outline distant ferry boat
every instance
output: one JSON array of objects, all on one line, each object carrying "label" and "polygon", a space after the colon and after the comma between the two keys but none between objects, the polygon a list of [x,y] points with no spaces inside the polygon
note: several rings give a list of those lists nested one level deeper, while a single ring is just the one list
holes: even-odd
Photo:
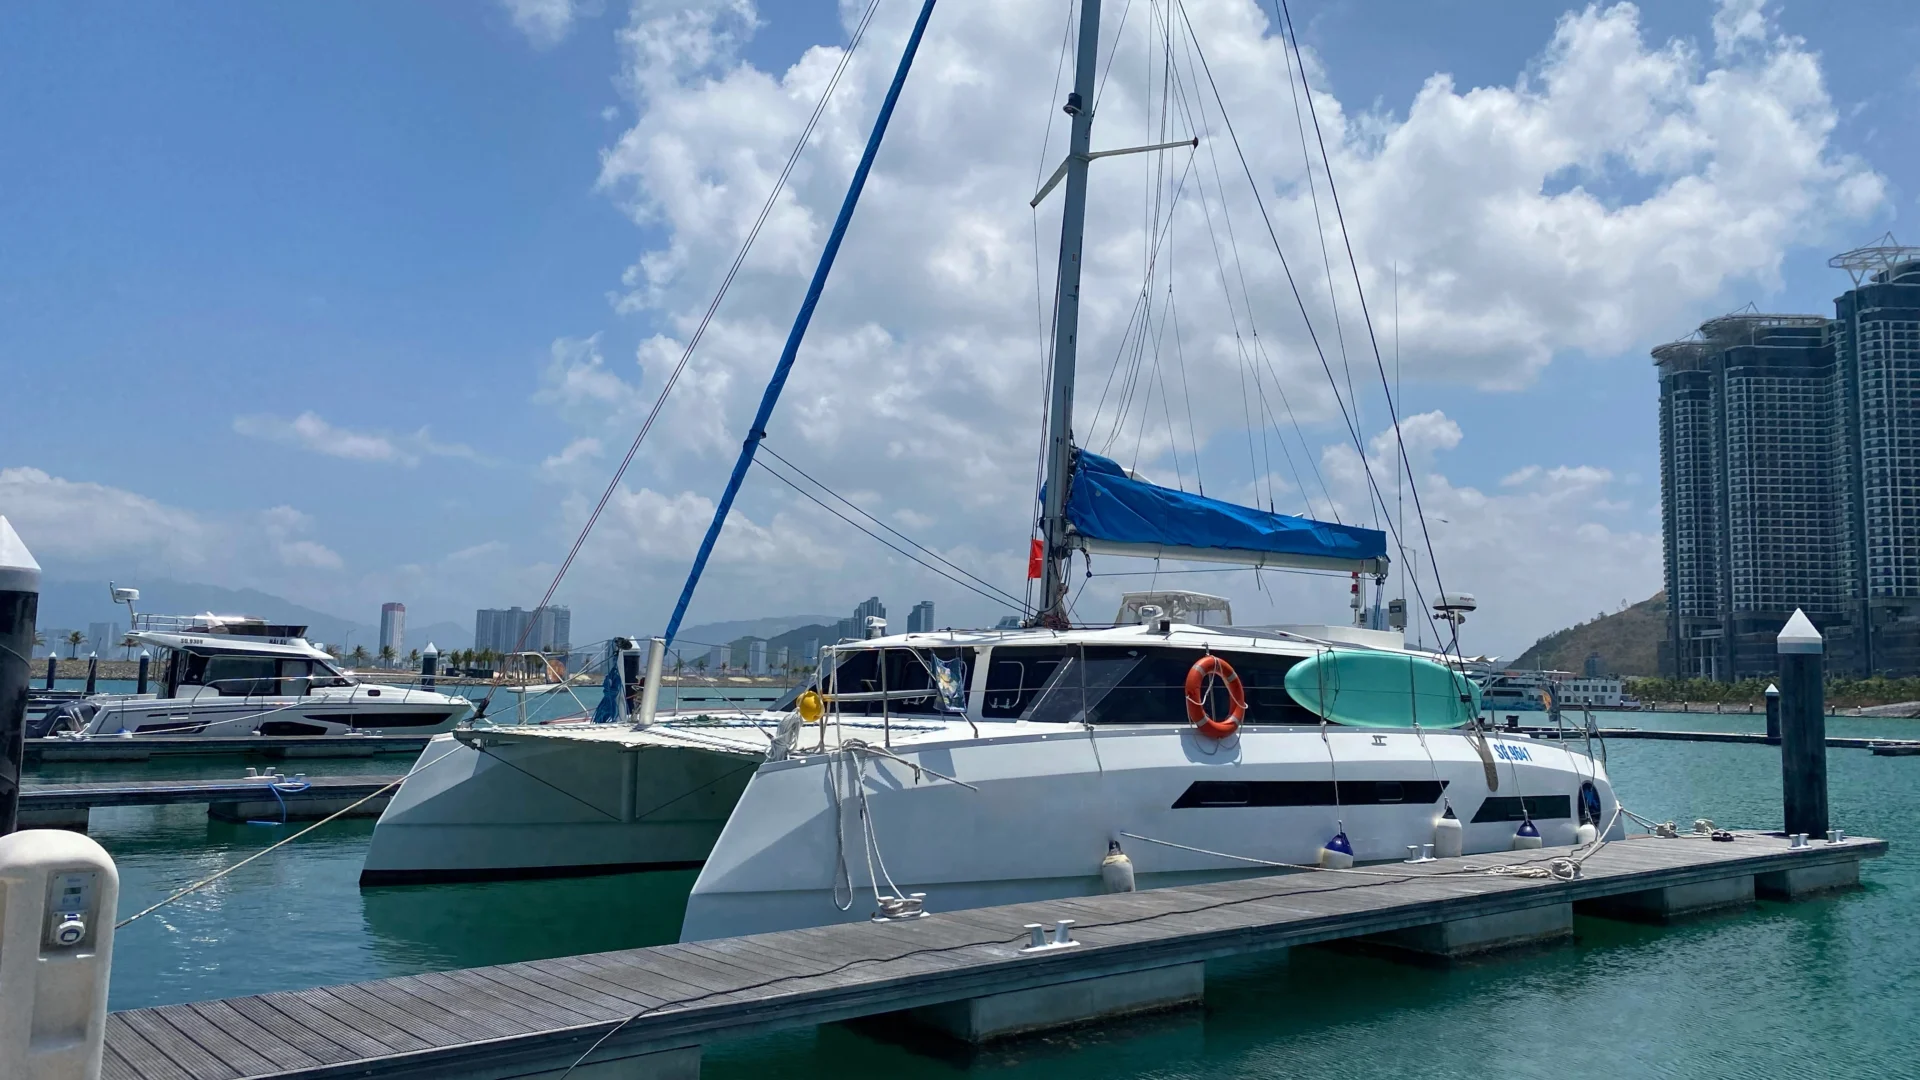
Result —
[{"label": "distant ferry boat", "polygon": [[1483,708],[1497,716],[1509,713],[1528,712],[1543,712],[1548,711],[1553,684],[1547,673],[1507,671],[1490,673],[1479,680],[1482,690]]}]

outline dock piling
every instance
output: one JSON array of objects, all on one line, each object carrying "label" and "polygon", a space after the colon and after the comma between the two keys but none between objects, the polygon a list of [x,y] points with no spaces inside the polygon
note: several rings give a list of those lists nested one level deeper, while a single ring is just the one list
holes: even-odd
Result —
[{"label": "dock piling", "polygon": [[85,687],[85,696],[93,696],[97,691],[97,680],[99,659],[96,651],[89,655]]},{"label": "dock piling", "polygon": [[1816,837],[1825,836],[1829,828],[1823,675],[1824,639],[1802,610],[1796,609],[1776,638],[1780,672],[1780,729],[1782,757],[1784,829],[1788,834],[1803,833]]},{"label": "dock piling", "polygon": [[17,827],[18,804],[25,753],[25,725],[30,675],[28,658],[32,652],[40,584],[40,567],[5,517],[0,515],[0,837],[12,833]]},{"label": "dock piling", "polygon": [[136,694],[144,695],[148,692],[151,657],[149,652],[143,649],[138,662]]},{"label": "dock piling", "polygon": [[1779,745],[1781,740],[1780,713],[1780,692],[1777,684],[1770,683],[1765,690],[1766,718],[1766,740],[1769,745]]},{"label": "dock piling", "polygon": [[429,642],[422,654],[421,665],[421,685],[423,689],[432,690],[436,687],[437,666],[439,655],[437,648],[433,643]]},{"label": "dock piling", "polygon": [[51,650],[46,659],[44,682],[44,689],[49,690],[55,689],[57,676],[57,657]]}]

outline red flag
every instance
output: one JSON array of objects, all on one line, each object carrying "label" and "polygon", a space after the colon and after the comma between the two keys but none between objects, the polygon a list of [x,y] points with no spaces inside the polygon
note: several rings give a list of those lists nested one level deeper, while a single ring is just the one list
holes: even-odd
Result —
[{"label": "red flag", "polygon": [[1040,579],[1043,575],[1044,559],[1044,545],[1042,540],[1035,538],[1030,541],[1030,549],[1027,575],[1030,580]]}]

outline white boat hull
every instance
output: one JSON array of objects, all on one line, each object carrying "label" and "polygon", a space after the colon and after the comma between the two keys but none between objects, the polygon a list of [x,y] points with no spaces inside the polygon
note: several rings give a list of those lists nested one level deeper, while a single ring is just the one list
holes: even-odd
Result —
[{"label": "white boat hull", "polygon": [[760,758],[689,747],[633,746],[616,741],[527,736],[506,729],[443,735],[433,739],[377,823],[362,870],[361,885],[513,879],[694,868],[704,862]]},{"label": "white boat hull", "polygon": [[162,734],[176,736],[239,737],[254,735],[428,734],[444,731],[472,710],[468,699],[426,690],[362,685],[300,696],[225,696],[204,692],[192,697],[102,696],[87,700],[96,709],[81,735]]},{"label": "white boat hull", "polygon": [[[896,747],[899,760],[843,753],[767,764],[755,775],[706,863],[689,900],[681,939],[689,941],[866,919],[876,911],[874,891],[924,892],[926,909],[940,911],[1098,893],[1109,840],[1122,843],[1142,888],[1276,872],[1275,863],[1313,867],[1325,842],[1344,829],[1359,863],[1405,859],[1411,845],[1430,844],[1444,804],[1458,813],[1467,853],[1510,851],[1522,806],[1548,845],[1574,843],[1583,781],[1591,783],[1609,815],[1616,804],[1603,770],[1581,754],[1523,738],[1491,738],[1498,789],[1488,790],[1487,765],[1467,737],[1454,732],[1416,733],[1348,728],[1249,729],[1219,744],[1184,726],[1034,732],[1030,725],[1023,732],[961,743]],[[877,858],[869,872],[861,791]],[[1334,768],[1344,805],[1334,805]],[[966,782],[971,787],[936,779],[932,771]],[[908,762],[931,770],[916,778]]]}]

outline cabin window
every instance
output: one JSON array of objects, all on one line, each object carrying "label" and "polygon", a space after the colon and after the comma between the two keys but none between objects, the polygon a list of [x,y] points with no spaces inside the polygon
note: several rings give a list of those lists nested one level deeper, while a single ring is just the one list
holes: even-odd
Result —
[{"label": "cabin window", "polygon": [[1025,713],[1041,689],[1067,657],[1067,652],[1058,646],[1040,647],[1007,646],[995,648],[990,652],[982,715],[987,718],[1018,719]]},{"label": "cabin window", "polygon": [[284,659],[279,661],[279,692],[291,696],[303,696],[309,693],[312,680],[310,678],[312,666],[310,661],[302,659]]},{"label": "cabin window", "polygon": [[[883,689],[880,664],[885,662],[886,715],[945,715],[930,667],[934,660],[949,664],[957,659],[960,665],[959,680],[964,692],[970,681],[976,651],[969,648],[875,649],[867,648],[847,652],[834,671],[831,689],[836,694],[877,694]],[[843,701],[838,704],[839,712],[849,715],[883,715],[883,701]]]},{"label": "cabin window", "polygon": [[201,684],[215,688],[221,696],[246,696],[269,695],[277,692],[277,661],[272,657],[232,656],[215,656],[207,659]]},{"label": "cabin window", "polygon": [[[1187,723],[1185,682],[1189,670],[1206,652],[1195,649],[1162,649],[1121,646],[1097,646],[1065,650],[1044,692],[1037,695],[1022,716],[1031,722],[1091,722],[1100,724]],[[1240,675],[1247,700],[1247,724],[1317,724],[1319,718],[1295,702],[1284,686],[1285,673],[1299,657],[1259,653],[1218,652]],[[1226,690],[1216,681],[1209,686],[1207,706],[1212,716],[1227,717],[1230,707]]]}]

